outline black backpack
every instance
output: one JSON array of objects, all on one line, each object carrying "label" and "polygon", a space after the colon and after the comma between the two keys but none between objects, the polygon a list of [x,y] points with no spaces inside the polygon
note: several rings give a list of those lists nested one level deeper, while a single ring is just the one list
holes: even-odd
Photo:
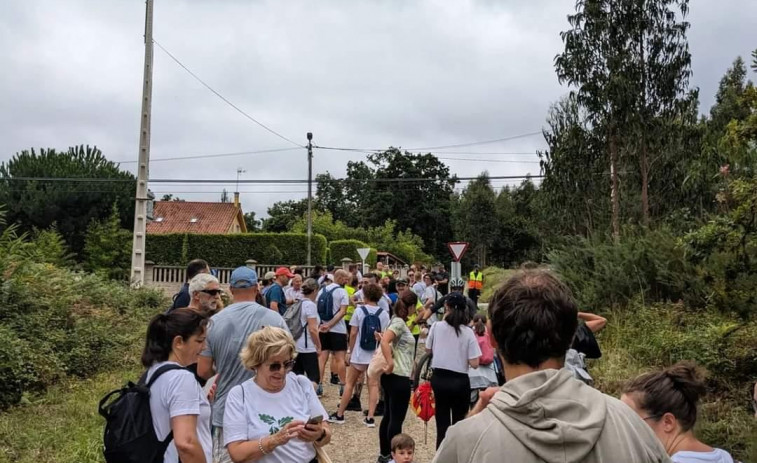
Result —
[{"label": "black backpack", "polygon": [[340,287],[336,286],[330,290],[323,289],[317,301],[317,308],[319,316],[322,322],[326,322],[331,320],[334,318],[333,307],[333,292]]},{"label": "black backpack", "polygon": [[[174,364],[167,364],[157,369],[145,385],[146,371],[136,385],[130,381],[125,387],[109,392],[99,403],[99,412],[106,420],[103,442],[104,446],[103,450],[106,463],[162,463],[165,451],[173,438],[173,432],[170,432],[164,441],[160,441],[155,434],[150,407],[150,387],[166,371],[184,368]],[[113,396],[117,396],[114,400],[110,401]]]}]

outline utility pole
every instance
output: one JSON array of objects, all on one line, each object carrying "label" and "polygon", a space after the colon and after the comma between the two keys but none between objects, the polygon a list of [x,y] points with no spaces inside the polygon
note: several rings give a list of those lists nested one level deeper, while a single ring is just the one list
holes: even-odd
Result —
[{"label": "utility pole", "polygon": [[307,225],[307,266],[311,265],[312,219],[312,161],[313,157],[312,150],[312,141],[313,135],[308,131],[307,136],[308,143],[307,147],[308,151],[308,202]]},{"label": "utility pole", "polygon": [[133,288],[140,288],[145,282],[145,253],[148,194],[150,143],[151,108],[153,57],[153,0],[146,0],[146,12],[144,40],[145,44],[145,54],[140,136],[137,175],[137,182],[132,257],[130,283]]}]

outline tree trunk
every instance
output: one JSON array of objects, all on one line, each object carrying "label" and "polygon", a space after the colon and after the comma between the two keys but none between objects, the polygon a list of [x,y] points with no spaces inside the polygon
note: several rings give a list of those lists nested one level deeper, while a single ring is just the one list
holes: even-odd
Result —
[{"label": "tree trunk", "polygon": [[618,162],[617,146],[615,134],[611,130],[609,140],[610,157],[611,187],[612,219],[612,233],[614,241],[617,243],[620,238],[619,213],[619,186],[617,166]]},{"label": "tree trunk", "polygon": [[648,184],[649,167],[647,149],[645,135],[642,133],[640,164],[641,176],[641,183],[642,219],[642,224],[646,227],[648,227],[650,222],[649,211]]}]

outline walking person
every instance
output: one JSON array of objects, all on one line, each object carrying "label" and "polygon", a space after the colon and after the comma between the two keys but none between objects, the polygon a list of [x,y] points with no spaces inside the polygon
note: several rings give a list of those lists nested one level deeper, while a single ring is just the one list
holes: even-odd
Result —
[{"label": "walking person", "polygon": [[388,327],[381,337],[380,349],[386,361],[386,367],[380,381],[384,397],[384,413],[379,429],[380,456],[378,461],[382,463],[390,461],[392,449],[391,444],[394,437],[402,432],[402,427],[407,411],[411,393],[411,384],[410,377],[414,361],[414,352],[415,340],[407,324],[408,317],[416,312],[417,297],[412,291],[403,290],[394,306],[393,316]]},{"label": "walking person", "polygon": [[202,259],[194,259],[188,263],[186,270],[186,279],[179,292],[173,296],[172,306],[168,310],[167,312],[180,308],[183,308],[189,306],[191,299],[189,292],[189,282],[197,275],[203,273],[210,273],[210,269],[208,263]]},{"label": "walking person", "polygon": [[285,293],[285,289],[289,283],[289,279],[295,276],[285,267],[280,267],[275,271],[273,281],[266,294],[267,306],[272,310],[276,311],[282,315],[286,312],[287,304]]},{"label": "walking person", "polygon": [[[331,433],[328,425],[322,421],[326,413],[307,378],[295,375],[291,370],[295,362],[295,344],[289,332],[279,328],[268,326],[250,335],[239,357],[244,368],[255,373],[254,377],[234,387],[229,394],[224,415],[225,426],[223,443],[234,462],[259,461],[265,463],[311,463],[316,461],[316,447],[322,447],[330,443]],[[316,418],[315,422],[308,423],[311,418]]]},{"label": "walking person", "polygon": [[297,355],[294,366],[294,373],[300,375],[305,375],[313,382],[314,388],[317,388],[321,376],[318,357],[321,350],[320,338],[318,329],[320,321],[315,300],[318,290],[318,284],[316,280],[309,278],[300,287],[302,294],[301,309],[299,323],[304,328],[299,338],[295,340]]},{"label": "walking person", "polygon": [[322,380],[329,355],[333,355],[336,360],[336,371],[340,382],[343,386],[345,379],[345,353],[347,349],[347,329],[344,319],[349,303],[349,297],[343,286],[348,282],[350,275],[346,270],[338,269],[332,277],[334,281],[321,289],[317,297],[317,306],[320,319],[319,333],[322,350],[319,356],[319,365],[321,377],[319,384],[319,391],[322,391]]},{"label": "walking person", "polygon": [[216,393],[212,411],[213,459],[214,463],[227,463],[232,462],[224,445],[223,427],[225,399],[232,388],[251,378],[252,372],[244,367],[239,360],[239,353],[246,344],[248,336],[263,327],[276,327],[288,329],[281,315],[255,302],[258,294],[258,280],[256,271],[244,266],[233,270],[230,279],[230,288],[233,298],[233,303],[211,318],[205,347],[198,360],[198,376],[207,379],[218,373]]},{"label": "walking person", "polygon": [[468,296],[477,306],[479,297],[483,288],[484,279],[483,274],[480,270],[479,264],[475,264],[474,269],[470,272],[468,282]]},{"label": "walking person", "polygon": [[[341,424],[345,422],[344,413],[358,378],[365,373],[377,347],[376,332],[382,333],[390,323],[389,314],[377,304],[384,293],[380,286],[372,283],[363,287],[363,303],[357,307],[350,323],[351,327],[349,345],[346,354],[350,355],[345,388],[337,411],[328,418],[332,422]],[[376,427],[372,416],[367,416],[363,423],[370,427]]]},{"label": "walking person", "polygon": [[196,362],[205,342],[207,319],[202,313],[186,308],[172,310],[169,314],[159,314],[152,319],[147,330],[146,340],[141,359],[143,365],[148,369],[145,376],[145,382],[150,390],[150,410],[157,439],[163,441],[172,433],[172,439],[166,450],[162,461],[166,463],[210,463],[212,455],[212,440],[210,432],[211,407],[205,394],[193,374],[184,368]]},{"label": "walking person", "polygon": [[437,431],[436,447],[439,448],[450,426],[465,418],[469,407],[471,388],[468,373],[469,366],[477,369],[481,352],[474,332],[468,325],[470,321],[465,298],[461,293],[453,293],[447,300],[443,319],[430,327],[426,343],[426,350],[432,353],[431,365],[433,372],[431,383],[436,405],[435,416]]}]

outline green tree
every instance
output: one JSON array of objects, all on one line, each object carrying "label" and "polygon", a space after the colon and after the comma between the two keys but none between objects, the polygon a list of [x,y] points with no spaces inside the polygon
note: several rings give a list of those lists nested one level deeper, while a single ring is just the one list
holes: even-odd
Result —
[{"label": "green tree", "polygon": [[307,198],[299,200],[292,200],[276,202],[268,209],[268,215],[270,216],[262,221],[262,231],[267,232],[282,232],[291,231],[295,222],[307,213],[308,205]]},{"label": "green tree", "polygon": [[88,228],[85,241],[84,253],[86,257],[85,264],[85,269],[111,279],[122,280],[128,280],[131,263],[132,233],[120,227],[120,216],[117,205],[113,204],[111,215],[102,221],[93,220]]},{"label": "green tree", "polygon": [[356,224],[365,227],[371,227],[390,219],[395,221],[398,230],[411,230],[423,240],[425,252],[439,256],[446,255],[446,243],[452,239],[451,214],[451,199],[455,177],[450,175],[449,168],[432,154],[416,154],[391,148],[383,152],[367,155],[367,162],[348,162],[345,198],[353,211],[359,211]]},{"label": "green tree", "polygon": [[[34,149],[18,153],[5,163],[0,164],[0,204],[6,204],[8,223],[18,223],[21,231],[31,231],[35,228],[47,229],[54,223],[72,250],[78,254],[83,250],[87,228],[92,220],[99,220],[109,216],[113,203],[118,205],[120,226],[131,229],[133,224],[136,180],[131,173],[120,170],[118,165],[106,159],[99,149],[88,147],[72,147],[66,152],[58,152],[53,149],[41,150],[38,154]],[[21,178],[77,178],[81,181],[21,180]]]},{"label": "green tree", "polygon": [[490,183],[488,172],[484,172],[466,186],[460,195],[459,200],[454,208],[453,219],[455,238],[469,242],[471,247],[468,253],[475,261],[483,266],[486,265],[490,249],[497,238],[498,226],[498,218],[495,212],[497,196]]},{"label": "green tree", "polygon": [[244,218],[247,230],[247,232],[255,232],[260,230],[261,225],[261,221],[256,219],[255,215],[256,215],[254,211],[251,211],[244,214]]}]

